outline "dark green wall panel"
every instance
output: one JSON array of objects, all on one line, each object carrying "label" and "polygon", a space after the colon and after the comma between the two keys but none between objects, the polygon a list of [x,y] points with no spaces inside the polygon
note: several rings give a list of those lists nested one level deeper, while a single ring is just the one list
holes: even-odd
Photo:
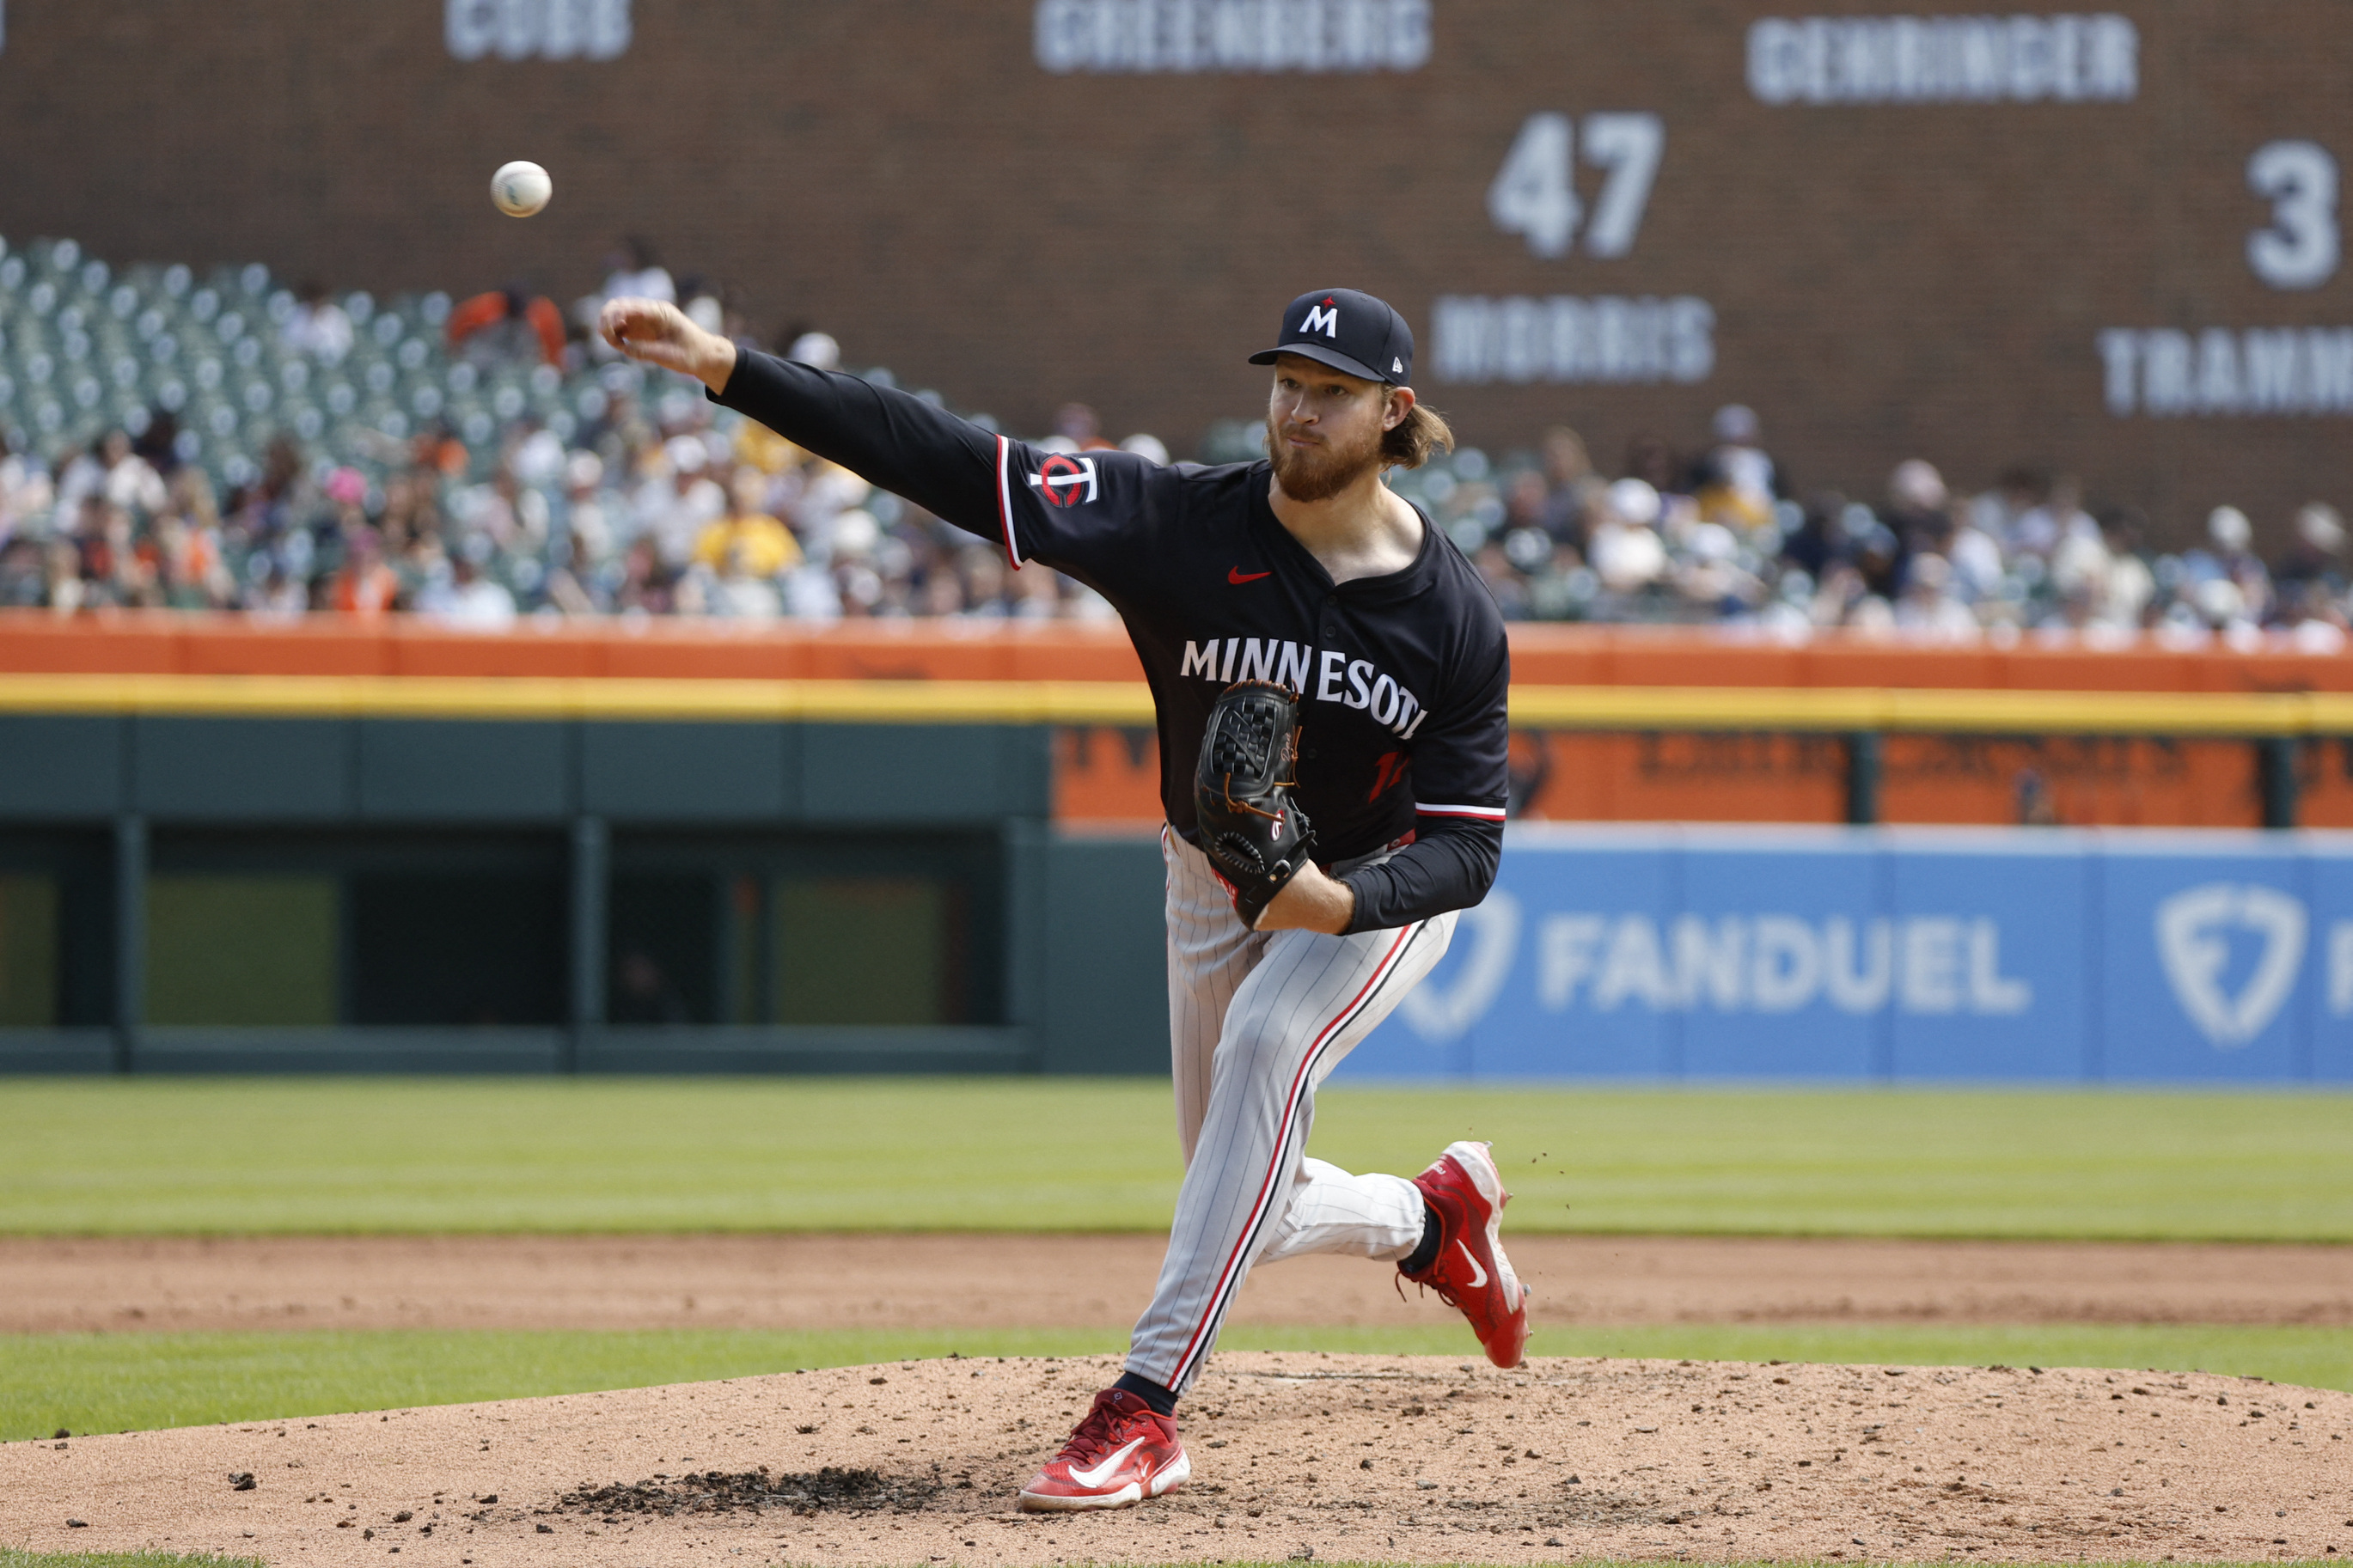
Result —
[{"label": "dark green wall panel", "polygon": [[92,1074],[111,1072],[115,1068],[116,1037],[110,1029],[0,1029],[0,1074]]},{"label": "dark green wall panel", "polygon": [[337,720],[142,717],[132,721],[134,810],[165,819],[263,822],[340,820],[351,816],[354,804],[355,724]]},{"label": "dark green wall panel", "polygon": [[1034,939],[1043,944],[1043,1051],[1039,1068],[1048,1073],[1166,1075],[1170,1072],[1162,858],[1155,837],[1059,838],[1050,845],[1044,919]]},{"label": "dark green wall panel", "polygon": [[137,1037],[132,1058],[132,1070],[185,1073],[322,1072],[472,1074],[543,1073],[555,1071],[563,1060],[567,1037],[555,1029],[196,1029],[143,1030]]},{"label": "dark green wall panel", "polygon": [[579,1070],[626,1073],[997,1073],[1027,1071],[1036,1065],[1036,1043],[1030,1032],[1018,1028],[975,1026],[922,1027],[802,1026],[682,1028],[613,1028],[592,1032],[581,1044]]},{"label": "dark green wall panel", "polygon": [[981,821],[1010,816],[1045,817],[1050,814],[1050,732],[1039,726],[809,724],[802,729],[801,812],[808,820],[879,823],[950,820]]},{"label": "dark green wall panel", "polygon": [[0,819],[93,818],[110,816],[122,808],[127,773],[124,752],[128,720],[109,716],[56,715],[0,715]]},{"label": "dark green wall panel", "polygon": [[618,821],[696,822],[770,822],[794,815],[797,805],[800,736],[797,728],[765,723],[596,722],[580,726],[581,809]]},{"label": "dark green wall panel", "polygon": [[573,726],[560,722],[367,720],[358,725],[357,775],[359,815],[374,821],[552,822],[573,811]]}]

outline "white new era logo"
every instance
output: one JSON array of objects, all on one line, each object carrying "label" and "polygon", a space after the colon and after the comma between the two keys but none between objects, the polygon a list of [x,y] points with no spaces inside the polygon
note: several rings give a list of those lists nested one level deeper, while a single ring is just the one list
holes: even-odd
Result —
[{"label": "white new era logo", "polygon": [[[2252,1043],[2273,1020],[2292,992],[2307,942],[2307,912],[2302,901],[2284,892],[2256,885],[2211,883],[2179,892],[2158,905],[2155,924],[2160,957],[2171,988],[2189,1018],[2218,1049],[2235,1049]],[[2233,929],[2260,938],[2263,945],[2249,976],[2235,997],[2226,993],[2221,980],[2232,955],[2229,935]]]},{"label": "white new era logo", "polygon": [[1393,358],[1392,374],[1403,374],[1403,370],[1401,359]]}]

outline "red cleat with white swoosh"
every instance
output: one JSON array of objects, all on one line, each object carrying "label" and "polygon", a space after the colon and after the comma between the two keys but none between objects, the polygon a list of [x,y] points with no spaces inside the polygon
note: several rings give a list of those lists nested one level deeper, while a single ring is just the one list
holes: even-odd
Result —
[{"label": "red cleat with white swoosh", "polygon": [[1414,1182],[1440,1226],[1440,1246],[1434,1262],[1422,1273],[1399,1272],[1404,1278],[1436,1291],[1442,1300],[1464,1312],[1493,1363],[1508,1369],[1520,1363],[1528,1332],[1525,1288],[1519,1282],[1499,1241],[1500,1216],[1508,1198],[1487,1142],[1456,1142]]},{"label": "red cleat with white swoosh", "polygon": [[1140,1397],[1121,1389],[1103,1390],[1060,1451],[1020,1490],[1018,1506],[1024,1511],[1066,1511],[1127,1507],[1173,1490],[1190,1479],[1189,1461],[1178,1439],[1176,1419],[1155,1414]]}]

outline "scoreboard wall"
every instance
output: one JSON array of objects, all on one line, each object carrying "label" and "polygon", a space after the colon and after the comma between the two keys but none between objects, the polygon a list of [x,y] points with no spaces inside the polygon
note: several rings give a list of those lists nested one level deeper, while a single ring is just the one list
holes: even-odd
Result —
[{"label": "scoreboard wall", "polygon": [[[364,7],[248,0],[170,8],[98,1],[9,11],[0,40],[0,129],[12,151],[0,234],[70,234],[113,260],[251,261],[351,288],[475,289],[521,279],[567,296],[592,288],[616,236],[646,233],[676,267],[725,279],[765,330],[822,325],[850,356],[1029,431],[1070,397],[1096,404],[1115,434],[1149,427],[1187,453],[1211,419],[1252,414],[1261,384],[1240,361],[1272,330],[1271,309],[1306,288],[1343,283],[1380,292],[1405,310],[1421,342],[1420,390],[1475,444],[1506,449],[1572,424],[1609,463],[1638,432],[1695,445],[1716,405],[1750,403],[1797,480],[1874,494],[1894,461],[1926,455],[1970,487],[2021,460],[2082,475],[2094,500],[2139,506],[2176,542],[2217,502],[2245,505],[2273,538],[2304,500],[2353,500],[2353,271],[2345,264],[2343,183],[2353,148],[2353,25],[2343,0],[2120,0],[2100,10],[1978,15],[1841,2],[1533,0],[396,0]],[[555,174],[554,205],[527,224],[497,216],[483,184],[505,158],[533,157]]]}]

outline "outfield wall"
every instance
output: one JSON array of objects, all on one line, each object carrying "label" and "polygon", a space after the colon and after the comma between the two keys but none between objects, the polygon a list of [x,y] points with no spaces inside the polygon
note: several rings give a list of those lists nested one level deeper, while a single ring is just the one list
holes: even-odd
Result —
[{"label": "outfield wall", "polygon": [[1501,1079],[1594,1076],[1670,1079],[2269,1084],[2353,1081],[2353,835],[2036,830],[1514,826],[1495,891],[1463,917],[1443,964],[1346,1062],[1346,1076]]},{"label": "outfield wall", "polygon": [[[0,616],[0,1070],[1166,1071],[1151,699],[1116,628],[882,624],[827,628],[531,628],[486,638],[394,623]],[[2343,1081],[2353,1026],[2353,840],[2317,830],[2353,824],[2353,662],[2284,653],[2033,644],[1999,653],[1829,639],[1796,647],[1683,633],[1515,627],[1512,848],[1496,898],[1465,919],[1459,950],[1345,1071],[1384,1075]],[[2168,826],[2095,829],[1555,826],[1539,816],[2000,823],[2034,773],[2066,820]]]},{"label": "outfield wall", "polygon": [[[1787,643],[1738,629],[1514,624],[1512,802],[1514,816],[1557,821],[1873,822],[1996,825],[2045,817],[2074,826],[2353,828],[2353,659],[2270,644],[2253,648],[2052,636],[1959,646],[1833,634]],[[0,712],[210,714],[313,718],[367,713],[483,721],[587,716],[752,723],[833,719],[1015,722],[1052,725],[1050,816],[1063,824],[1151,826],[1159,818],[1157,742],[1140,665],[1116,624],[855,620],[827,626],[681,621],[531,624],[502,634],[452,632],[407,617],[311,617],[293,622],[158,612],[68,617],[0,609]]]}]

